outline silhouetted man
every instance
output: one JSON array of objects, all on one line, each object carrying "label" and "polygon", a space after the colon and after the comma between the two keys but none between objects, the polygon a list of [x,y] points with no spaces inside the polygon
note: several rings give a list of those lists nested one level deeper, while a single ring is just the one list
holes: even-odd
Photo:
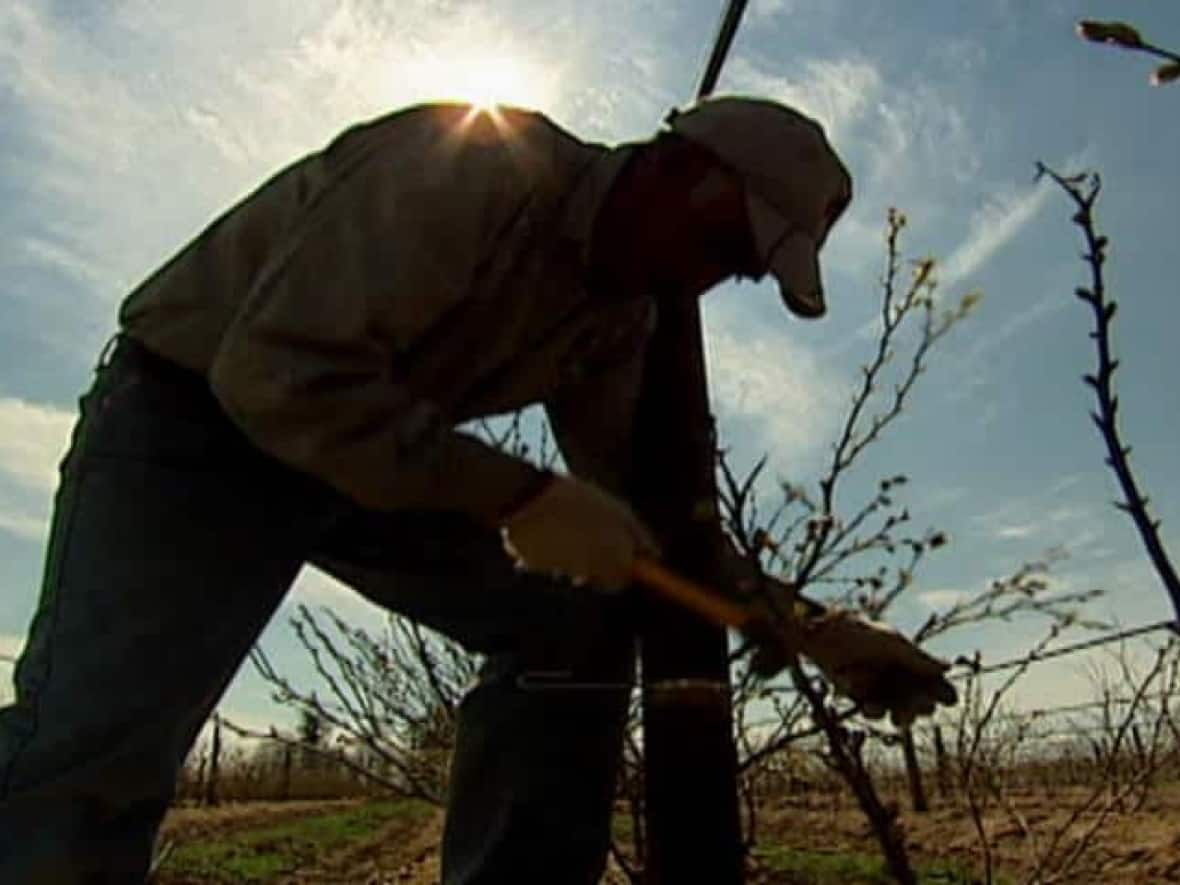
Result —
[{"label": "silhouetted man", "polygon": [[[558,665],[584,677],[624,681],[631,677],[631,637],[618,596],[638,555],[659,555],[654,539],[619,496],[627,484],[631,421],[658,291],[697,297],[727,277],[775,275],[790,310],[811,318],[825,311],[816,254],[851,197],[849,176],[815,123],[778,104],[722,97],[677,114],[652,141],[609,148],[580,141],[538,113],[443,104],[409,108],[348,130],[328,146],[281,171],[204,231],[125,299],[117,339],[84,399],[57,495],[40,600],[15,676],[16,702],[0,712],[0,880],[9,885],[141,881],[182,761],[203,724],[303,565],[309,562],[381,605],[440,630],[488,657],[480,681],[462,705],[443,857],[445,883],[596,882],[601,874],[627,693],[527,692],[516,684],[522,670]],[[467,421],[543,403],[570,473],[548,473],[495,449],[458,428]]]}]

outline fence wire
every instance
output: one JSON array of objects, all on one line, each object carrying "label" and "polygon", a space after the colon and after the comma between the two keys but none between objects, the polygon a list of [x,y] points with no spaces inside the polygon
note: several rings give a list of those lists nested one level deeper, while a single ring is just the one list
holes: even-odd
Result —
[{"label": "fence wire", "polygon": [[962,659],[970,669],[965,672],[957,673],[952,678],[967,679],[977,675],[981,675],[1013,669],[1065,656],[1109,644],[1167,629],[1180,636],[1180,626],[1173,618],[1111,633],[1073,644],[1060,647],[1036,654],[1030,654],[978,667]]}]

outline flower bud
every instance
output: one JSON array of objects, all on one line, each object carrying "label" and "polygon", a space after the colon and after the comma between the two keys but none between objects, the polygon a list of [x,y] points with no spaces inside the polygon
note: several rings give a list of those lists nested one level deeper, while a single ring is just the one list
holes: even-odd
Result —
[{"label": "flower bud", "polygon": [[1143,41],[1138,31],[1133,27],[1121,22],[1104,22],[1088,20],[1083,20],[1077,24],[1077,33],[1083,38],[1093,42],[1106,43],[1112,43],[1127,48],[1135,49],[1142,47]]},{"label": "flower bud", "polygon": [[1151,77],[1151,84],[1155,86],[1159,86],[1169,82],[1180,80],[1180,63],[1175,62],[1171,62],[1161,66],[1154,71]]}]

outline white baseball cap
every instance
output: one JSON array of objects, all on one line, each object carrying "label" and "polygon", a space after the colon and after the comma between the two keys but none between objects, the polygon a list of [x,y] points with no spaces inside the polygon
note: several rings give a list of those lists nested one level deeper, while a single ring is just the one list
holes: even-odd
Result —
[{"label": "white baseball cap", "polygon": [[705,99],[683,111],[671,111],[666,121],[672,132],[707,149],[743,178],[748,219],[757,253],[764,268],[778,280],[784,302],[793,313],[810,319],[822,316],[826,310],[818,257],[828,232],[852,199],[852,183],[849,173],[828,142],[819,123],[779,103],[763,99],[729,96]]}]

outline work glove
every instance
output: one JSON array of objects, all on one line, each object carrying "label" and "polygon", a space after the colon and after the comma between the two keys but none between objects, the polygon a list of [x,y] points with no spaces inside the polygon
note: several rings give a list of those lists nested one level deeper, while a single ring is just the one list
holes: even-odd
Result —
[{"label": "work glove", "polygon": [[769,676],[785,667],[792,653],[805,654],[819,669],[836,692],[853,700],[868,719],[879,719],[887,713],[898,728],[908,727],[918,715],[931,715],[938,704],[954,705],[958,694],[945,675],[951,665],[923,651],[897,630],[843,609],[825,609],[810,601],[773,605],[761,604],[752,634],[757,646],[750,666],[756,674]]},{"label": "work glove", "polygon": [[606,592],[619,592],[630,584],[633,565],[637,557],[658,557],[659,548],[651,532],[624,502],[591,484],[569,476],[554,475],[542,490],[503,521],[502,536],[505,550],[522,570],[561,576]]}]

